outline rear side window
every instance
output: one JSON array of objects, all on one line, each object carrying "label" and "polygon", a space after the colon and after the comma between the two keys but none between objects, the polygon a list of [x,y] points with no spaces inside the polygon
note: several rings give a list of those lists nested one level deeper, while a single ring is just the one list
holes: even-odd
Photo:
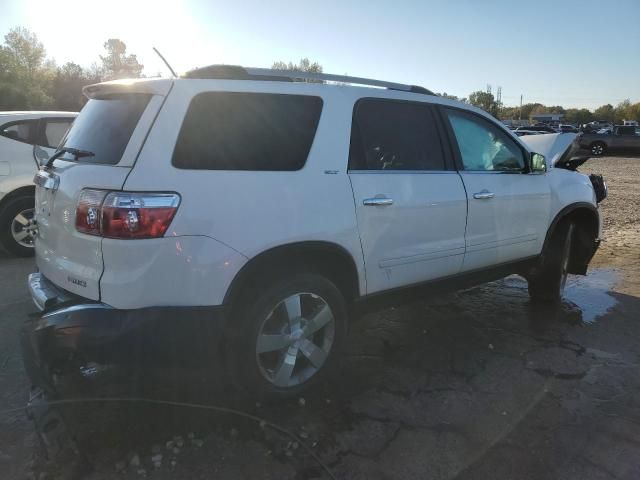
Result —
[{"label": "rear side window", "polygon": [[209,92],[196,95],[189,106],[175,147],[172,162],[175,167],[183,169],[283,171],[300,170],[304,165],[312,145],[322,109],[322,99],[318,97],[280,94],[225,92]]},{"label": "rear side window", "polygon": [[349,168],[355,170],[445,170],[445,163],[437,127],[431,105],[419,103],[381,99],[362,99],[356,103],[352,126]]},{"label": "rear side window", "polygon": [[31,143],[34,136],[37,124],[37,120],[28,120],[24,121],[17,121],[6,124],[0,127],[0,135],[20,142]]},{"label": "rear side window", "polygon": [[44,147],[55,148],[59,145],[74,119],[60,119],[47,119],[42,121],[40,132],[38,137],[37,144]]},{"label": "rear side window", "polygon": [[[60,146],[75,148],[91,152],[95,155],[78,158],[79,162],[107,164],[117,164],[120,160],[135,128],[151,97],[147,94],[117,94],[98,99],[92,99],[85,105]],[[75,159],[72,154],[64,154],[61,159]]]}]

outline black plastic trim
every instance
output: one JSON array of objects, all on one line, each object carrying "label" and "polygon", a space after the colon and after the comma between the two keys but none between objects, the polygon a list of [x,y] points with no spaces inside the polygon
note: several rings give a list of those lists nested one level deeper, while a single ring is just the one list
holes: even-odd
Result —
[{"label": "black plastic trim", "polygon": [[535,267],[540,257],[536,255],[522,259],[493,266],[489,268],[478,269],[411,285],[404,287],[400,287],[363,296],[356,300],[356,311],[360,314],[422,299],[439,294],[456,291],[503,278],[512,274],[524,274]]},{"label": "black plastic trim", "polygon": [[[577,202],[566,206],[558,212],[552,221],[548,229],[546,234],[542,252],[544,252],[556,228],[560,221],[572,212],[578,209],[585,208],[589,210],[594,214],[597,221],[600,222],[597,208],[591,204],[587,202]],[[598,230],[600,226],[599,223],[597,226]]]}]

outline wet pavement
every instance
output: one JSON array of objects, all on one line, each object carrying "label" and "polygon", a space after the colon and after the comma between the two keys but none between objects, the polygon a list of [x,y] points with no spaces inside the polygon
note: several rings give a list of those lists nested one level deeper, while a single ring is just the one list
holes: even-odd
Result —
[{"label": "wet pavement", "polygon": [[[566,302],[557,307],[539,307],[529,302],[525,281],[516,276],[448,296],[371,314],[353,324],[339,378],[300,398],[277,405],[260,405],[233,397],[224,384],[211,388],[202,375],[164,371],[142,379],[144,397],[235,408],[295,433],[295,440],[251,419],[185,406],[137,404],[80,404],[66,410],[95,469],[87,478],[102,479],[117,476],[125,478],[208,478],[212,471],[222,478],[328,478],[321,465],[305,450],[304,443],[337,478],[640,478],[640,425],[638,316],[640,299],[613,292],[620,277],[614,270],[595,269],[588,277],[571,279]],[[22,414],[13,414],[0,420],[4,424],[0,463],[22,457],[25,463],[16,465],[8,478],[23,478],[37,445]],[[33,307],[17,298],[4,306],[4,324],[13,323]],[[26,382],[20,379],[12,395],[3,395],[3,408],[17,405],[25,399]],[[26,273],[30,261],[12,261],[15,273]],[[15,374],[20,369],[13,353],[5,362]],[[176,436],[182,436],[183,448],[165,448]],[[31,467],[56,469],[36,458]],[[129,465],[133,454],[139,455],[140,465]],[[99,396],[112,396],[114,391],[99,391]],[[151,461],[160,448],[160,463]]]},{"label": "wet pavement", "polygon": [[[143,373],[130,386],[137,396],[111,402],[80,402],[63,410],[93,468],[87,479],[265,478],[424,479],[640,479],[640,256],[640,236],[635,223],[620,230],[623,238],[610,231],[587,277],[571,277],[565,301],[559,306],[541,306],[530,303],[524,280],[516,276],[457,293],[371,314],[353,323],[338,377],[301,397],[276,404],[260,404],[234,396],[218,372],[167,370]],[[32,260],[0,259],[0,411],[23,406],[28,392],[19,356],[16,333],[22,318],[32,310],[23,280],[33,268]],[[22,412],[0,413],[0,477],[9,479],[36,478],[44,470],[52,478],[68,478],[69,470],[43,460],[32,428]],[[91,393],[112,398],[123,390],[96,390]],[[175,404],[145,403],[148,398],[166,400]],[[209,406],[235,410],[222,412]]]}]

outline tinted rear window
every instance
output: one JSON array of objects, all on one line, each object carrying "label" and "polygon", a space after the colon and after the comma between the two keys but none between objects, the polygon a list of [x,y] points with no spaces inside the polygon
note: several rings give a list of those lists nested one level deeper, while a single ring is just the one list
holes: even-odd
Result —
[{"label": "tinted rear window", "polygon": [[299,170],[304,166],[314,138],[322,108],[322,99],[318,97],[278,94],[222,92],[208,92],[196,95],[191,102],[181,129],[174,152],[172,162],[174,166],[184,169],[237,170],[284,171]]},{"label": "tinted rear window", "polygon": [[0,127],[0,135],[15,140],[22,142],[29,143],[32,141],[33,135],[37,125],[37,120],[27,120],[23,121],[17,121],[8,123]]},{"label": "tinted rear window", "polygon": [[[69,147],[94,152],[95,156],[80,157],[77,161],[89,163],[117,164],[120,160],[135,128],[152,95],[142,94],[118,94],[99,99],[91,99],[83,108],[63,142],[61,146]],[[67,159],[74,159],[73,155],[65,154],[60,158]]]}]

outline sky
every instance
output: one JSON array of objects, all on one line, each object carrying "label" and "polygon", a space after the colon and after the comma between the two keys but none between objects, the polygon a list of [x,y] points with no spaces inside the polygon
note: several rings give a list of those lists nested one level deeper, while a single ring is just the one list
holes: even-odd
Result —
[{"label": "sky", "polygon": [[269,0],[0,0],[0,36],[4,36],[13,26],[25,26],[34,32],[46,47],[47,54],[59,64],[71,61],[87,67],[98,61],[106,39],[120,37],[145,66],[145,75],[170,74],[151,49],[156,46],[178,73],[195,67],[220,63],[269,68],[274,61],[296,61],[304,56],[321,64],[326,73],[346,74],[420,85],[435,91],[467,97],[471,91],[502,87],[502,102],[508,106],[531,102],[592,109],[606,103],[616,104],[625,99],[640,102],[640,0],[451,0],[445,1],[361,0]]}]

